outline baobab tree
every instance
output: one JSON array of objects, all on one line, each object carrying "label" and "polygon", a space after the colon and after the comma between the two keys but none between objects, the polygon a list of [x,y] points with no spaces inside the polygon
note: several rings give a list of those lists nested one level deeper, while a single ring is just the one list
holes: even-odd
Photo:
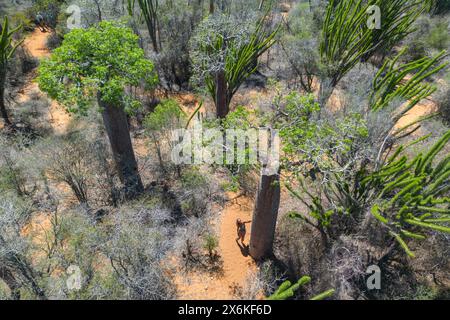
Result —
[{"label": "baobab tree", "polygon": [[267,175],[262,171],[260,178],[253,215],[252,224],[250,244],[250,254],[255,260],[259,260],[270,257],[272,253],[273,244],[275,233],[276,224],[280,202],[280,180],[279,173]]},{"label": "baobab tree", "polygon": [[140,103],[129,94],[129,88],[143,85],[147,88],[151,88],[157,83],[157,79],[152,62],[144,58],[144,51],[138,47],[138,37],[128,28],[120,24],[105,21],[98,25],[85,30],[81,29],[76,29],[67,34],[61,47],[55,50],[50,59],[43,61],[39,69],[39,75],[38,79],[40,88],[65,106],[69,112],[85,114],[96,100],[102,116],[120,178],[125,188],[125,194],[129,199],[143,191],[143,185],[139,174],[131,140],[127,118],[127,114],[140,107]]},{"label": "baobab tree", "polygon": [[6,84],[7,65],[10,59],[18,47],[22,42],[22,40],[14,44],[12,38],[13,34],[20,30],[21,26],[11,30],[9,30],[9,25],[7,16],[5,18],[3,24],[0,24],[0,112],[5,124],[10,127],[12,124],[10,119],[5,105],[4,96]]}]

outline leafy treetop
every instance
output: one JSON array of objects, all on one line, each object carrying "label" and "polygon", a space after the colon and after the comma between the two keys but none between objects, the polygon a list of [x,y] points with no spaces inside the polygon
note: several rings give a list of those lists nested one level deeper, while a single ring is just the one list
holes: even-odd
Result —
[{"label": "leafy treetop", "polygon": [[66,35],[61,47],[57,48],[49,59],[43,61],[39,69],[39,75],[38,79],[40,88],[61,103],[65,105],[69,112],[85,114],[93,98],[100,96],[103,102],[122,107],[129,112],[139,107],[140,103],[127,92],[127,88],[142,85],[147,89],[152,88],[157,83],[158,79],[154,69],[153,63],[145,58],[144,52],[138,45],[138,36],[129,28],[116,22],[110,22],[106,21],[88,29],[75,29]]}]

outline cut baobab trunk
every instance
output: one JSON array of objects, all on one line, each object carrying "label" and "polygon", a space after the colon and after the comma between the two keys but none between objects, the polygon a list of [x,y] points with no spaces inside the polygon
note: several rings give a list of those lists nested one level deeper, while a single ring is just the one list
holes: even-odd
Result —
[{"label": "cut baobab trunk", "polygon": [[278,173],[271,175],[265,175],[262,172],[260,179],[253,216],[252,223],[250,245],[250,255],[256,260],[261,260],[265,258],[269,258],[272,254],[273,243],[274,239],[280,201],[280,181]]},{"label": "cut baobab trunk", "polygon": [[109,139],[115,162],[119,175],[119,177],[124,186],[126,197],[131,198],[143,192],[143,185],[138,170],[136,159],[133,150],[126,113],[122,108],[109,105],[105,103],[99,98],[99,105],[101,106],[104,125]]}]

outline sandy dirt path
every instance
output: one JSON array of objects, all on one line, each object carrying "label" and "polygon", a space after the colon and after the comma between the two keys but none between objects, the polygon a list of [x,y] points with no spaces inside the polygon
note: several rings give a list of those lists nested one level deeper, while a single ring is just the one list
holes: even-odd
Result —
[{"label": "sandy dirt path", "polygon": [[[32,56],[38,59],[42,59],[50,56],[50,52],[46,46],[46,41],[51,34],[47,32],[42,32],[38,29],[35,29],[32,33],[28,35],[23,44]],[[59,105],[56,101],[51,101],[49,110],[48,111],[48,118],[55,134],[60,135],[66,133],[71,120],[70,116],[63,107]],[[28,80],[20,91],[16,101],[21,104],[28,102],[37,96],[41,96],[45,97],[45,94],[41,92],[35,80],[35,73]]]},{"label": "sandy dirt path", "polygon": [[[248,275],[257,270],[256,264],[248,254],[246,249],[239,246],[236,242],[237,233],[236,230],[236,219],[251,220],[253,204],[251,200],[245,197],[238,197],[234,194],[229,194],[230,202],[223,210],[219,221],[217,227],[219,234],[219,242],[218,251],[223,261],[223,272],[220,274],[210,274],[206,272],[194,272],[187,274],[177,274],[175,278],[175,282],[177,286],[180,299],[185,299],[204,300],[208,299],[217,300],[228,300],[237,298],[233,294],[234,290],[244,288]],[[248,245],[251,225],[247,225],[247,236],[244,243]]]},{"label": "sandy dirt path", "polygon": [[[49,233],[52,227],[51,221],[52,217],[45,212],[34,214],[29,224],[23,231],[24,234],[29,235],[33,238],[33,243],[39,247],[45,247],[46,243],[51,239]],[[26,38],[23,45],[29,51],[30,55],[39,60],[50,56],[50,52],[45,45],[50,33],[41,32],[38,28],[30,34]],[[64,108],[55,101],[50,101],[50,106],[48,112],[48,118],[55,135],[62,135],[66,133],[71,120],[70,115],[66,112]],[[47,98],[45,94],[40,90],[35,80],[36,74],[34,71],[26,80],[25,84],[19,91],[16,101],[21,105],[35,99]],[[63,191],[67,194],[71,194],[67,186],[62,183],[57,185],[58,189]],[[45,252],[41,251],[36,253],[33,257],[34,260],[38,258]]]},{"label": "sandy dirt path", "polygon": [[[429,115],[437,111],[436,103],[430,100],[425,99],[420,102],[413,108],[409,111],[396,123],[395,128],[400,129],[416,121],[421,118]],[[419,136],[423,134],[422,130],[420,127],[419,130],[414,133],[414,136]],[[408,130],[410,130],[415,127],[413,127]]]}]

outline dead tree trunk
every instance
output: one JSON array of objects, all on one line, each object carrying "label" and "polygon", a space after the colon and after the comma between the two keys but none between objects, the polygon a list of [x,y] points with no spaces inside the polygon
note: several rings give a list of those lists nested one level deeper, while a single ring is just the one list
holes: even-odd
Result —
[{"label": "dead tree trunk", "polygon": [[217,72],[215,81],[216,83],[216,113],[218,118],[221,119],[225,118],[229,112],[229,106],[227,94],[227,83],[226,79],[225,72],[226,71],[222,70],[218,72]]},{"label": "dead tree trunk", "polygon": [[280,200],[280,193],[279,174],[269,175],[261,174],[252,221],[250,245],[250,254],[255,260],[259,260],[270,257],[272,254],[273,244]]},{"label": "dead tree trunk", "polygon": [[98,102],[102,109],[102,114],[103,120],[109,140],[120,179],[125,188],[125,194],[127,198],[132,198],[143,192],[143,185],[139,173],[130,135],[126,114],[121,107],[113,106],[103,102],[100,96]]}]

